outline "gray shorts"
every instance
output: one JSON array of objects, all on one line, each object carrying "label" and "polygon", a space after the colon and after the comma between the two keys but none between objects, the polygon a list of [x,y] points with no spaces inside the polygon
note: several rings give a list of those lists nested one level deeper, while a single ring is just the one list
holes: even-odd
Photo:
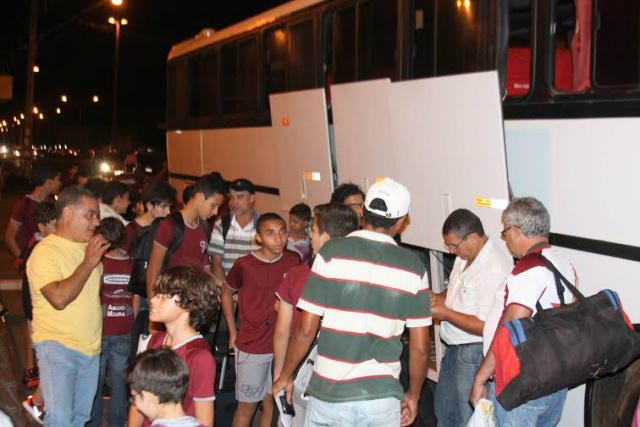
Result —
[{"label": "gray shorts", "polygon": [[273,384],[272,373],[272,368],[273,354],[249,354],[236,349],[235,363],[236,373],[236,397],[239,402],[251,403],[263,401],[270,393]]}]

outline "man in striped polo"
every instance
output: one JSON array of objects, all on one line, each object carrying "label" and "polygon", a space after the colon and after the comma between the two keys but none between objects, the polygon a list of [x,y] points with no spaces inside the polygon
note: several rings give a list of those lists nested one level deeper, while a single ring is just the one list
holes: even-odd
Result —
[{"label": "man in striped polo", "polygon": [[229,186],[230,222],[225,234],[223,223],[224,218],[218,219],[215,224],[208,248],[208,252],[212,259],[214,277],[218,286],[222,286],[229,272],[237,259],[258,250],[260,246],[255,243],[256,225],[259,215],[254,209],[255,199],[255,189],[253,183],[246,179],[241,178],[233,181]]},{"label": "man in striped polo", "polygon": [[[322,323],[314,374],[306,391],[310,396],[304,426],[387,427],[412,424],[416,416],[419,396],[427,371],[429,340],[428,326],[432,324],[426,269],[417,256],[397,246],[393,238],[405,223],[410,207],[409,191],[397,182],[389,180],[374,184],[367,193],[364,212],[364,229],[327,242],[318,253],[298,307],[303,310],[295,334],[290,341],[283,369],[273,388],[274,397],[285,388],[289,402],[293,388],[292,374],[307,352],[316,335],[321,319]],[[400,372],[401,336],[406,325],[410,330],[410,390],[405,394],[398,380]]]}]

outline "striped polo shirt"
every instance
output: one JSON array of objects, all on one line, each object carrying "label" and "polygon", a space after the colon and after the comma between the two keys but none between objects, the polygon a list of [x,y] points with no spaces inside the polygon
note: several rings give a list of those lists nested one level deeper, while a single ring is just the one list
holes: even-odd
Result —
[{"label": "striped polo shirt", "polygon": [[424,265],[416,255],[398,246],[390,236],[371,231],[361,230],[351,233],[348,237],[332,239],[324,244],[316,258],[298,307],[303,310],[323,317],[318,347],[318,359],[307,392],[312,396],[326,402],[360,401],[394,397],[403,402],[404,392],[398,380],[401,368],[399,360],[402,349],[400,337],[406,327],[422,327],[432,325],[428,287],[428,279]]},{"label": "striped polo shirt", "polygon": [[252,221],[243,228],[238,223],[234,214],[231,214],[232,218],[226,240],[223,238],[221,218],[215,223],[208,248],[209,255],[217,255],[222,257],[221,265],[226,276],[233,266],[236,260],[257,250],[261,247],[255,243],[256,225],[259,218],[258,212],[254,211],[254,216]]}]

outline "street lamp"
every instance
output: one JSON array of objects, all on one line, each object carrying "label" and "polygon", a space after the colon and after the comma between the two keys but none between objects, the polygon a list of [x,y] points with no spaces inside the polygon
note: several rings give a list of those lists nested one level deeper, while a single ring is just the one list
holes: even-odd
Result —
[{"label": "street lamp", "polygon": [[99,97],[96,95],[95,94],[92,98],[92,101],[95,103],[99,102]]},{"label": "street lamp", "polygon": [[[117,137],[117,126],[118,110],[117,106],[118,96],[118,81],[119,59],[120,29],[121,25],[128,25],[128,20],[124,18],[118,20],[111,16],[108,20],[110,24],[115,25],[116,31],[114,65],[114,71],[112,95],[113,96],[112,103],[112,128],[111,143],[115,144]],[[121,0],[112,0],[112,3],[116,1],[123,2]]]},{"label": "street lamp", "polygon": [[119,6],[121,6],[123,4],[123,0],[111,0],[112,5]]},{"label": "street lamp", "polygon": [[65,103],[69,100],[68,99],[66,95],[62,95],[61,97],[61,101],[64,103]]}]

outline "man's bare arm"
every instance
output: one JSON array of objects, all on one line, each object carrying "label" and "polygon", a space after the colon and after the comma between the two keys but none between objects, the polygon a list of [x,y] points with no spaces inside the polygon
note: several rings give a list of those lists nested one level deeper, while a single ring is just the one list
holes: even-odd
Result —
[{"label": "man's bare arm", "polygon": [[410,425],[415,419],[417,415],[417,409],[422,387],[426,377],[428,369],[430,343],[429,342],[429,326],[423,326],[425,327],[409,328],[409,381],[410,387],[405,397],[406,401],[402,413],[402,426]]},{"label": "man's bare arm", "polygon": [[91,274],[94,268],[99,264],[103,254],[107,251],[110,245],[102,236],[97,235],[92,238],[87,246],[84,259],[71,276],[63,280],[50,283],[40,289],[43,295],[56,310],[63,310],[78,297]]},{"label": "man's bare arm", "polygon": [[222,287],[221,298],[221,302],[223,313],[229,329],[230,338],[229,341],[229,348],[233,348],[235,345],[235,340],[237,333],[235,322],[233,303],[233,292],[225,283]]},{"label": "man's bare arm", "polygon": [[212,270],[215,281],[217,286],[222,287],[226,279],[222,265],[222,255],[211,254],[212,266]]},{"label": "man's bare arm", "polygon": [[154,294],[153,288],[156,280],[161,271],[166,252],[166,250],[154,242],[148,265],[146,279],[147,296],[149,300],[153,298]]},{"label": "man's bare arm", "polygon": [[18,258],[20,255],[20,249],[17,243],[16,238],[18,231],[21,226],[22,225],[10,220],[5,235],[5,243],[9,249],[14,258]]}]

